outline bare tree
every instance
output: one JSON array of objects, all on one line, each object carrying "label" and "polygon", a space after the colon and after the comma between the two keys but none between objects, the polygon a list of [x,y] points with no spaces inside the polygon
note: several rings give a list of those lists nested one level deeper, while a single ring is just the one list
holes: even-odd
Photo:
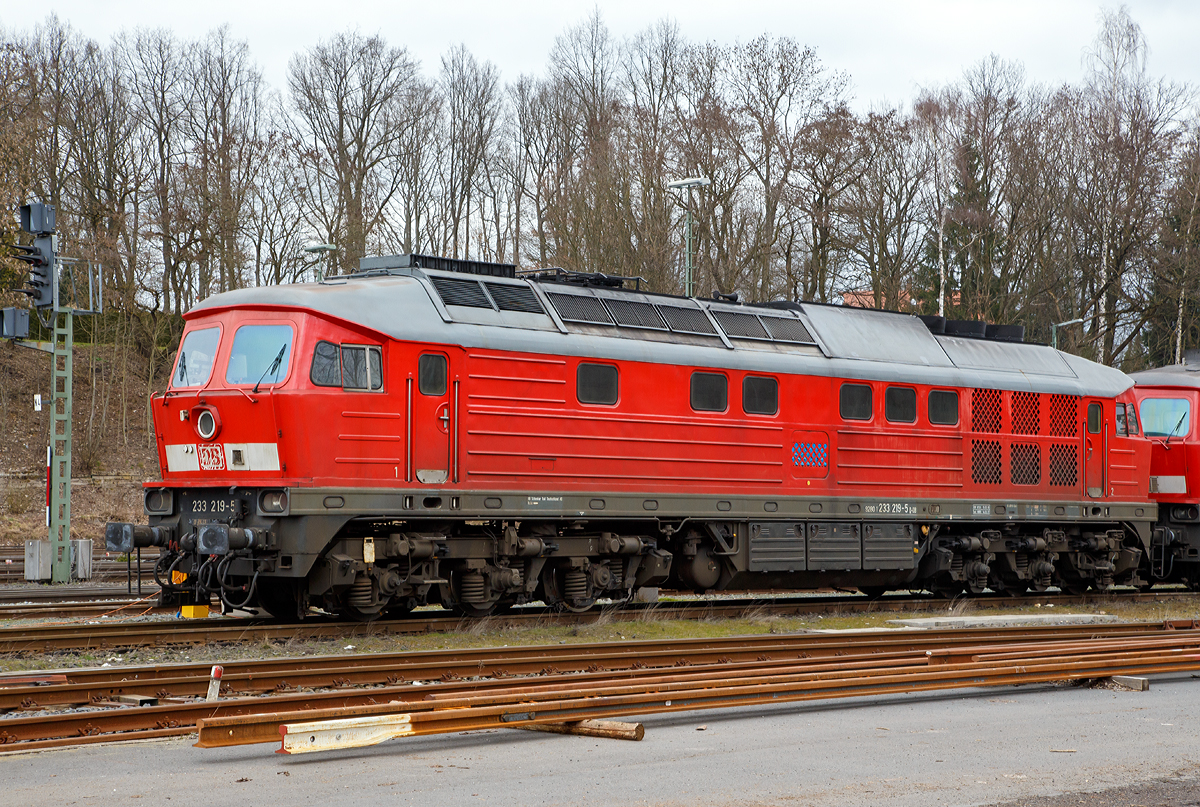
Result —
[{"label": "bare tree", "polygon": [[342,33],[291,59],[287,81],[296,115],[296,138],[306,144],[312,179],[330,187],[319,199],[327,208],[319,224],[332,224],[339,246],[338,259],[342,272],[356,271],[358,260],[367,253],[367,239],[379,224],[384,211],[401,184],[394,165],[413,126],[410,101],[415,86],[416,66],[404,49],[388,46],[380,36],[365,38],[356,33]]}]

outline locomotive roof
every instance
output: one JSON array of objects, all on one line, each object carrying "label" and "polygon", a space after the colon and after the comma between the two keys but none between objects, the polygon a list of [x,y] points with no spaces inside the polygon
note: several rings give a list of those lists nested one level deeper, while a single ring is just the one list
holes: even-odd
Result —
[{"label": "locomotive roof", "polygon": [[1141,386],[1181,387],[1200,388],[1200,365],[1192,365],[1173,365],[1141,371],[1130,374],[1136,385]]},{"label": "locomotive roof", "polygon": [[256,287],[213,295],[187,313],[189,319],[231,308],[299,308],[364,327],[398,340],[440,342],[474,348],[823,376],[1112,397],[1133,386],[1130,378],[1119,371],[1043,345],[935,334],[915,315],[869,309],[798,303],[753,305],[517,278],[466,276],[460,273],[405,267],[311,283]]}]

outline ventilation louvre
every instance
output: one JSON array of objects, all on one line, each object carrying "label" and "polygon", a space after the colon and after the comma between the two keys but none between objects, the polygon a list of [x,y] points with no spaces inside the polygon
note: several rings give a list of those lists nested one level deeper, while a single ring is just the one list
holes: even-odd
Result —
[{"label": "ventilation louvre", "polygon": [[760,316],[760,320],[765,326],[774,340],[779,341],[809,344],[815,344],[815,341],[802,323],[796,319],[777,317]]},{"label": "ventilation louvre", "polygon": [[659,313],[673,331],[687,333],[707,335],[715,335],[716,331],[712,324],[702,310],[672,306],[656,306]]},{"label": "ventilation louvre", "polygon": [[754,315],[736,312],[713,310],[713,314],[722,328],[728,336],[738,338],[769,339],[769,335],[763,326]]},{"label": "ventilation louvre", "polygon": [[975,484],[984,485],[999,485],[1002,481],[1002,451],[1000,442],[992,440],[972,440],[972,480]]},{"label": "ventilation louvre", "polygon": [[603,304],[595,297],[549,292],[547,295],[563,320],[568,321],[595,324],[613,325],[613,322]]},{"label": "ventilation louvre", "polygon": [[662,330],[666,330],[665,324],[653,305],[645,302],[614,299],[605,299],[604,303],[615,322],[620,326]]},{"label": "ventilation louvre", "polygon": [[1018,485],[1038,485],[1041,479],[1041,453],[1040,446],[1036,444],[1015,443],[1010,446],[1010,478],[1012,483]]},{"label": "ventilation louvre", "polygon": [[1000,390],[975,388],[972,392],[972,430],[981,433],[999,433],[1001,429],[1002,395]]},{"label": "ventilation louvre", "polygon": [[1012,413],[1012,434],[1036,435],[1040,433],[1040,395],[1037,393],[1022,391],[1013,392],[1011,401]]},{"label": "ventilation louvre", "polygon": [[[1068,444],[1052,444],[1049,448],[1049,484],[1053,487],[1075,487],[1078,483],[1078,455],[1076,446]],[[1054,396],[1066,398],[1075,396]]]},{"label": "ventilation louvre", "polygon": [[501,311],[509,311],[542,314],[546,313],[533,291],[527,286],[512,285],[496,283],[484,283],[486,289]]},{"label": "ventilation louvre", "polygon": [[1078,435],[1078,416],[1079,396],[1056,394],[1051,394],[1049,398],[1049,434],[1058,437],[1074,437]]},{"label": "ventilation louvre", "polygon": [[444,304],[468,307],[493,309],[493,305],[488,299],[478,281],[472,280],[433,277],[432,281]]}]

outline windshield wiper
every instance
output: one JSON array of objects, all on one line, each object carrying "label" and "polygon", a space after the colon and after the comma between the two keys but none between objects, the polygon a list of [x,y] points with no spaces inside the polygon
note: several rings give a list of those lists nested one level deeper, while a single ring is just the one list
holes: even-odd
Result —
[{"label": "windshield wiper", "polygon": [[181,386],[187,386],[187,371],[186,352],[182,352],[180,356],[177,374],[180,378]]},{"label": "windshield wiper", "polygon": [[277,372],[287,349],[288,345],[286,341],[281,347],[278,353],[269,367],[264,372],[253,388],[253,393],[258,393],[259,387],[263,380],[269,373],[273,374]]},{"label": "windshield wiper", "polygon": [[1163,442],[1164,448],[1169,448],[1170,439],[1174,436],[1183,423],[1187,416],[1188,410],[1185,409],[1176,425],[1166,437],[1166,438]]}]

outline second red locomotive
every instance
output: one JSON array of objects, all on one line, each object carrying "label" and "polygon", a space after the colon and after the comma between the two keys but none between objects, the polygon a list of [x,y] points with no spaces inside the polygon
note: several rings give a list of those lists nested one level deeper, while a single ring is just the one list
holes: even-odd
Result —
[{"label": "second red locomotive", "polygon": [[1150,444],[1139,432],[1130,378],[1113,369],[1021,339],[1003,328],[879,311],[787,302],[752,305],[642,293],[609,276],[551,273],[521,278],[509,266],[413,256],[365,259],[362,273],[318,283],[245,289],[211,297],[190,312],[169,388],[153,405],[162,477],[144,488],[148,525],[109,524],[110,550],[157,545],[164,591],[204,602],[215,592],[230,606],[260,606],[283,618],[302,617],[311,605],[365,619],[433,602],[479,616],[505,604],[539,600],[577,610],[654,584],[696,589],[919,588],[944,593],[1146,585],[1157,505],[1148,494]]}]

